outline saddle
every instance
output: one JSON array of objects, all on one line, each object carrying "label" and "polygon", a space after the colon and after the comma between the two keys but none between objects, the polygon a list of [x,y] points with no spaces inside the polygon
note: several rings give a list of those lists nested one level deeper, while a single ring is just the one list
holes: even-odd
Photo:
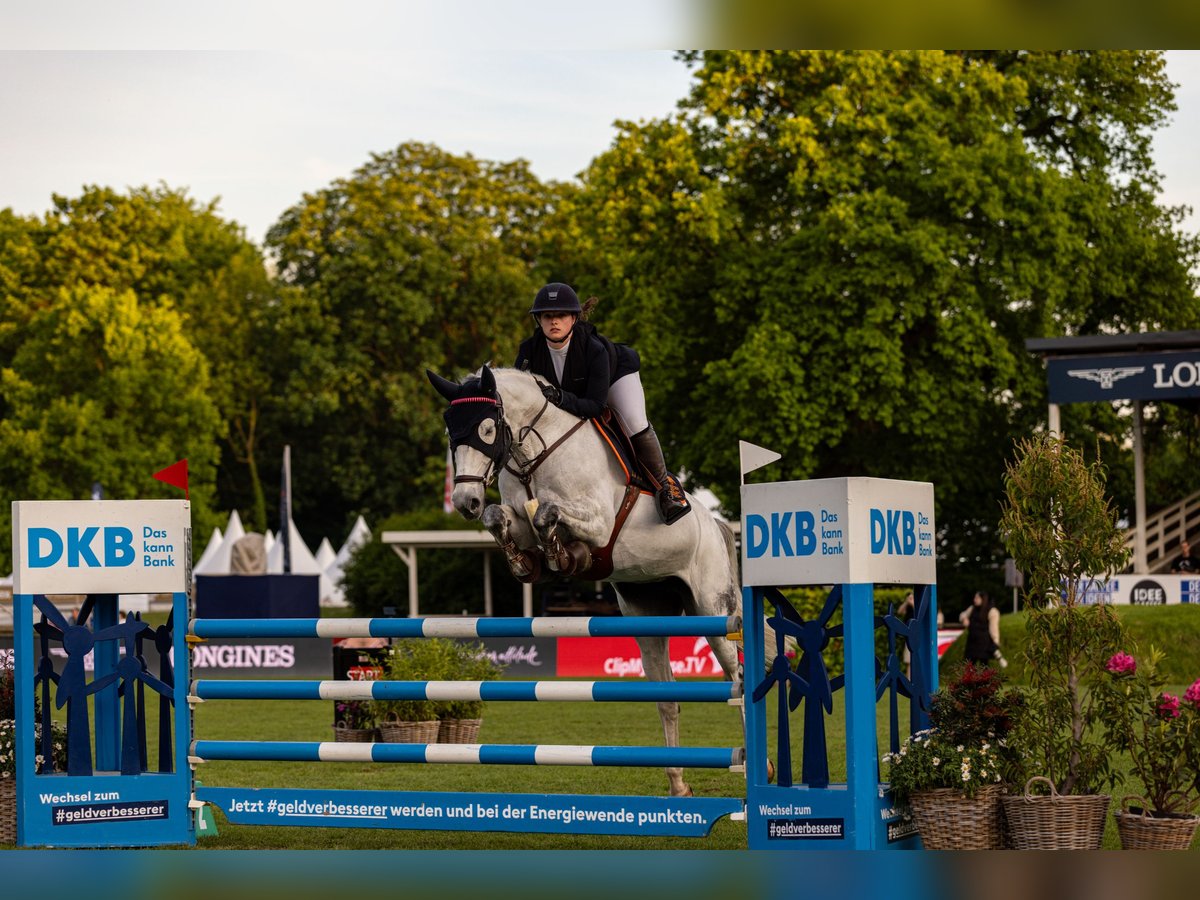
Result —
[{"label": "saddle", "polygon": [[638,460],[630,439],[620,422],[609,407],[605,407],[602,416],[591,420],[598,433],[610,449],[624,472],[626,485],[636,485],[641,492],[654,493],[657,489],[653,480]]}]

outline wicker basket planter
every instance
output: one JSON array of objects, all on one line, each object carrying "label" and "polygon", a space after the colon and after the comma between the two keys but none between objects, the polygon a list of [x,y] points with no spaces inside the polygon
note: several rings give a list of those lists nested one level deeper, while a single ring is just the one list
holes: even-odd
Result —
[{"label": "wicker basket planter", "polygon": [[457,744],[472,744],[477,743],[482,719],[458,719],[448,718],[439,720],[439,726],[437,739],[438,743]]},{"label": "wicker basket planter", "polygon": [[[1107,813],[1111,798],[1107,795],[1060,795],[1048,778],[1038,776],[1027,782],[1023,795],[1006,796],[1002,798],[1003,811],[1006,817],[1010,847],[1020,850],[1101,849]],[[1031,786],[1040,780],[1050,787],[1051,795],[1034,795],[1030,793]]]},{"label": "wicker basket planter", "polygon": [[379,725],[381,740],[386,743],[410,743],[423,744],[436,743],[438,738],[439,721],[434,720],[415,722],[398,720],[394,718],[389,718]]},{"label": "wicker basket planter", "polygon": [[[1129,796],[1122,801],[1121,808],[1114,814],[1122,847],[1126,849],[1167,850],[1188,850],[1200,825],[1200,817],[1177,814],[1153,816],[1147,812],[1148,805],[1143,798]],[[1142,807],[1129,806],[1130,800],[1142,800]]]},{"label": "wicker basket planter", "polygon": [[1001,785],[989,785],[979,789],[973,799],[952,788],[940,788],[914,792],[910,798],[910,805],[924,848],[928,850],[977,850],[1000,849],[1003,845],[1003,832],[1000,802],[1004,790]]},{"label": "wicker basket planter", "polygon": [[0,778],[0,844],[15,844],[17,839],[16,826],[16,801],[15,778]]},{"label": "wicker basket planter", "polygon": [[339,725],[334,727],[335,742],[374,742],[376,735],[375,729],[371,728],[350,728]]}]

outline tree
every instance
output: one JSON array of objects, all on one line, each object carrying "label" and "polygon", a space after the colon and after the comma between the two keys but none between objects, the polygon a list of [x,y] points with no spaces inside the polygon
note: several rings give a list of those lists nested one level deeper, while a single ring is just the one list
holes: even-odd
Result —
[{"label": "tree", "polygon": [[576,254],[593,291],[612,299],[601,310],[602,328],[642,351],[651,416],[671,443],[671,459],[736,507],[736,440],[742,437],[784,453],[773,472],[784,479],[862,474],[933,481],[937,485],[941,565],[975,580],[1002,557],[995,526],[1004,456],[1013,439],[1037,426],[1045,408],[1044,375],[1022,344],[1027,337],[1127,328],[1151,330],[1192,327],[1198,318],[1189,268],[1197,258],[1197,241],[1178,232],[1179,213],[1157,206],[1148,134],[1173,106],[1160,54],[1125,52],[976,54],[933,52],[719,52],[684,56],[697,69],[693,91],[667,121],[623,125],[613,145],[593,162],[568,213],[589,223]]},{"label": "tree", "polygon": [[[227,427],[214,434],[195,434],[196,441],[219,439],[225,443],[218,479],[220,497],[211,501],[225,509],[242,507],[250,527],[265,527],[265,503],[255,462],[261,406],[279,394],[259,349],[274,345],[273,332],[281,315],[293,306],[281,300],[266,271],[259,251],[246,239],[241,227],[218,216],[215,202],[200,205],[183,191],[162,187],[133,189],[124,195],[108,188],[87,187],[78,198],[54,196],[52,209],[41,219],[22,219],[0,212],[0,284],[4,313],[0,330],[0,366],[20,350],[30,321],[59,303],[60,293],[103,288],[118,294],[131,293],[149,317],[156,308],[173,310],[188,340],[208,361],[205,385]],[[193,466],[193,476],[199,485],[216,474],[217,454],[208,448],[189,451],[197,460],[211,457],[214,467]]]},{"label": "tree", "polygon": [[440,473],[445,460],[441,402],[424,377],[426,367],[459,376],[490,360],[507,365],[528,322],[525,316],[544,268],[542,222],[560,189],[540,184],[524,162],[496,163],[450,154],[435,147],[412,143],[373,157],[353,175],[309,196],[283,214],[266,238],[284,284],[302,291],[323,324],[296,338],[291,347],[307,373],[274,425],[278,441],[292,443],[297,524],[327,531],[342,527],[348,509],[377,521],[395,512],[434,502],[434,493],[418,495],[413,488]]},{"label": "tree", "polygon": [[[194,520],[198,530],[210,523],[219,416],[207,393],[208,379],[206,360],[185,338],[181,318],[167,305],[142,307],[133,292],[93,286],[58,291],[54,303],[34,312],[23,324],[22,343],[0,373],[0,403],[6,413],[0,423],[0,481],[8,498],[85,499],[95,481],[102,483],[106,497],[117,499],[178,496],[176,490],[153,480],[150,475],[168,461],[187,456],[194,478],[191,493]],[[0,566],[10,563],[11,510],[6,503],[0,511]]]}]

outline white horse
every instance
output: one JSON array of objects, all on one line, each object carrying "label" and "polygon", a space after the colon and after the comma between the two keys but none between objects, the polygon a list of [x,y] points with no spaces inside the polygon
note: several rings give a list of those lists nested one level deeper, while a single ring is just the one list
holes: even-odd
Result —
[{"label": "white horse", "polygon": [[[728,526],[692,500],[693,512],[669,526],[663,524],[651,495],[638,502],[636,493],[627,493],[625,471],[594,426],[548,403],[533,375],[519,370],[485,368],[460,385],[427,371],[431,383],[451,404],[445,415],[455,463],[454,507],[467,519],[480,519],[502,548],[515,575],[524,581],[538,580],[543,565],[553,572],[613,582],[623,615],[675,615],[732,616],[742,612],[734,536]],[[637,637],[647,678],[654,681],[673,681],[666,637]],[[725,636],[707,639],[728,680],[737,676],[737,651]],[[679,706],[673,701],[657,703],[667,747],[678,746]],[[671,797],[692,794],[679,768],[667,768]],[[620,507],[632,498],[632,507],[610,550],[611,574],[603,550],[610,542]],[[502,504],[485,505],[484,488],[497,474]]]}]

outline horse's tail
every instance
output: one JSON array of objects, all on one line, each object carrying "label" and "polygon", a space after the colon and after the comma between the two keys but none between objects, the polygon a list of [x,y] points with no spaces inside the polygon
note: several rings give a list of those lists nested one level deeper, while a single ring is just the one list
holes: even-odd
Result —
[{"label": "horse's tail", "polygon": [[728,523],[714,516],[713,519],[717,525],[725,544],[728,556],[731,578],[736,587],[739,583],[739,555],[737,551],[734,534]]},{"label": "horse's tail", "polygon": [[[725,541],[730,563],[730,570],[734,583],[735,589],[740,586],[739,569],[739,559],[732,530],[727,523],[714,517],[720,531]],[[770,670],[777,652],[776,636],[774,631],[764,617],[764,657],[767,671]],[[796,640],[792,635],[785,635],[784,641],[785,651],[795,656],[799,647]],[[741,592],[737,589],[738,603],[739,610],[741,602]]]}]

